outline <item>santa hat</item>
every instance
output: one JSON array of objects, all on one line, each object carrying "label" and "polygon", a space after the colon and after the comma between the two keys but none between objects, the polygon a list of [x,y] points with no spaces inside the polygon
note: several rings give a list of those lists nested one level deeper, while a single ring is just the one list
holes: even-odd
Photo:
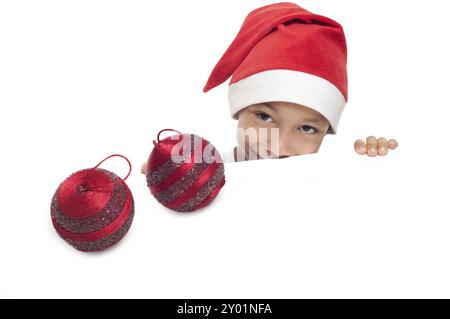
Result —
[{"label": "santa hat", "polygon": [[273,101],[282,101],[300,104],[315,110],[320,113],[330,122],[330,134],[336,134],[339,119],[347,101],[347,52],[345,36],[342,26],[332,19],[312,13],[294,3],[282,2],[257,8],[248,14],[235,38],[214,68],[203,90],[205,92],[221,84],[231,76],[228,95],[231,114],[234,119],[238,112],[250,105]]}]

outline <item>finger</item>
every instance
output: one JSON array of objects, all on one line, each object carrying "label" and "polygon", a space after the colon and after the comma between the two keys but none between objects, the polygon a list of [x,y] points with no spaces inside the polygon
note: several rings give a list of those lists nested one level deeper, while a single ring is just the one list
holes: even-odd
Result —
[{"label": "finger", "polygon": [[147,167],[147,163],[146,162],[142,164],[141,168],[141,172],[142,174],[146,174]]},{"label": "finger", "polygon": [[377,147],[377,140],[375,136],[368,136],[366,140],[366,145],[367,155],[371,156],[372,157],[376,156],[378,154]]},{"label": "finger", "polygon": [[386,138],[382,137],[378,138],[378,155],[383,156],[385,156],[387,154],[388,150],[387,142]]},{"label": "finger", "polygon": [[355,141],[354,146],[355,151],[359,154],[362,155],[366,154],[366,147],[365,142],[361,139],[359,139]]},{"label": "finger", "polygon": [[388,148],[391,149],[396,149],[394,148],[398,147],[398,142],[394,139],[390,139],[388,142]]}]

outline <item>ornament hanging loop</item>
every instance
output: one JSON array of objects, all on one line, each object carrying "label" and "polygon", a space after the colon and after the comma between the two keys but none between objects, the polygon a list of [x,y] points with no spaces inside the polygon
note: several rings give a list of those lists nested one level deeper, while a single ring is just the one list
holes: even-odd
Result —
[{"label": "ornament hanging loop", "polygon": [[[169,129],[164,129],[160,131],[159,132],[157,135],[157,142],[158,144],[160,141],[160,134],[163,132],[167,131],[171,131],[179,134],[182,135],[182,133],[174,129],[167,128]],[[152,142],[156,145],[155,143],[157,143],[154,141]]]},{"label": "ornament hanging loop", "polygon": [[93,170],[97,168],[104,162],[109,159],[113,157],[120,157],[126,160],[129,166],[129,170],[128,173],[123,180],[124,181],[128,178],[131,173],[132,169],[132,167],[131,163],[128,158],[120,154],[113,154],[109,156],[100,161],[96,166],[92,168]]}]

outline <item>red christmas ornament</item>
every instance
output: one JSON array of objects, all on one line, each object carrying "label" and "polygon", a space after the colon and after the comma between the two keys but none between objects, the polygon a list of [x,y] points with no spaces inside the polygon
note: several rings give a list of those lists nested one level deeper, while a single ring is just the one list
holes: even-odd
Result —
[{"label": "red christmas ornament", "polygon": [[[126,234],[131,226],[134,214],[134,201],[130,190],[125,182],[131,172],[131,164],[127,158],[118,154],[113,154],[100,162],[95,167],[78,171],[72,174],[61,183],[55,192],[51,204],[51,217],[53,225],[60,237],[77,249],[84,251],[99,251],[109,247],[122,239]],[[123,157],[129,164],[129,173],[123,180],[112,172],[97,167],[106,160],[115,156]]]},{"label": "red christmas ornament", "polygon": [[[170,129],[166,129],[159,132],[157,137],[157,141],[153,141],[154,147],[148,159],[146,173],[147,184],[153,196],[162,204],[168,208],[180,212],[190,212],[202,208],[212,201],[217,195],[225,183],[224,168],[223,162],[219,153],[212,144],[205,139],[193,134],[183,134],[175,130]],[[178,134],[160,140],[160,134],[165,131],[172,131]]]}]

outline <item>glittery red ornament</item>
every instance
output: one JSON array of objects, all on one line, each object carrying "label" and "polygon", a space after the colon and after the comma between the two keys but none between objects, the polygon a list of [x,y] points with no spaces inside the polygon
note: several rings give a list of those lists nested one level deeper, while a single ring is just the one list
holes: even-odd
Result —
[{"label": "glittery red ornament", "polygon": [[[134,202],[132,194],[125,181],[131,172],[131,164],[127,158],[118,154],[113,154],[103,160],[93,168],[85,169],[73,173],[60,184],[53,196],[51,203],[51,217],[53,225],[60,237],[74,247],[82,251],[100,251],[120,241],[126,234],[131,226],[134,214]],[[114,156],[123,157],[128,163],[130,168],[127,176],[123,180],[112,172],[98,167],[101,163]]]},{"label": "glittery red ornament", "polygon": [[[183,134],[177,131],[168,129],[158,132],[157,141],[153,141],[154,147],[148,159],[146,173],[147,184],[154,197],[162,204],[168,208],[180,212],[190,212],[196,210],[205,206],[215,198],[225,183],[224,168],[223,162],[220,154],[210,142],[194,134]],[[165,131],[172,131],[178,133],[161,140],[159,138],[160,134]]]}]

